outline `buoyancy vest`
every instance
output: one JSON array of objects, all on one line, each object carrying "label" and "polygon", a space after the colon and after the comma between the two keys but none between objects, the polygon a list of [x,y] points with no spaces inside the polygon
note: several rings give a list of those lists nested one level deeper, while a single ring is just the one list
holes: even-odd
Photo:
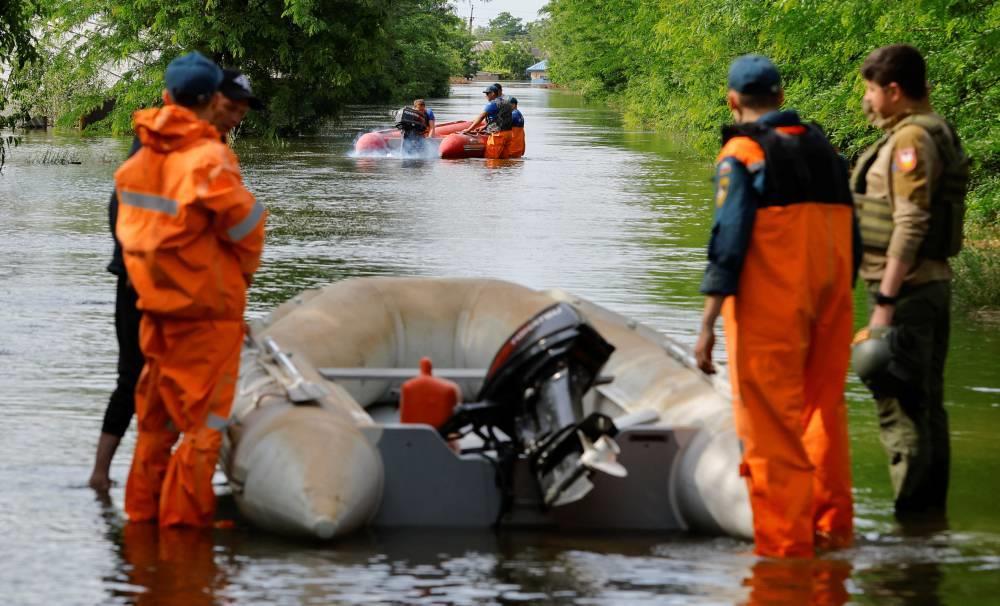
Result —
[{"label": "buoyancy vest", "polygon": [[759,203],[759,207],[784,206],[804,202],[852,205],[852,199],[848,184],[846,165],[818,126],[803,124],[801,134],[789,134],[781,132],[776,128],[754,122],[723,127],[723,146],[730,139],[737,136],[749,137],[760,146],[764,153],[766,170],[764,174],[765,186]]},{"label": "buoyancy vest", "polygon": [[851,186],[858,215],[864,248],[883,253],[887,250],[893,229],[892,204],[889,197],[867,196],[867,174],[877,159],[879,151],[893,139],[894,135],[907,125],[915,125],[926,131],[931,138],[942,162],[942,172],[931,194],[929,227],[919,252],[920,257],[942,260],[957,255],[962,246],[966,196],[969,177],[969,160],[954,129],[941,116],[931,113],[909,115],[902,119],[860,157],[853,174]]},{"label": "buoyancy vest", "polygon": [[490,117],[487,129],[489,131],[506,131],[511,130],[513,123],[513,107],[506,96],[501,95],[492,100],[498,108],[496,116]]}]

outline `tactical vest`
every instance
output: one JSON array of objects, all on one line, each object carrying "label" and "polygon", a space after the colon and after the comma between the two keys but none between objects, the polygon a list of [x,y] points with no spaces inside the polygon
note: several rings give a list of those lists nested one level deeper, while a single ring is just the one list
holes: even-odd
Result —
[{"label": "tactical vest", "polygon": [[764,151],[766,167],[764,191],[758,207],[783,206],[805,202],[852,205],[852,198],[848,183],[846,164],[827,139],[820,128],[813,124],[803,124],[805,131],[801,134],[785,134],[756,122],[723,127],[723,145],[734,136],[746,136],[755,141]]},{"label": "tactical vest", "polygon": [[498,111],[496,116],[490,119],[487,128],[488,132],[505,131],[510,131],[513,125],[513,119],[512,115],[513,107],[509,102],[507,97],[502,95],[495,98],[492,102],[497,105]]},{"label": "tactical vest", "polygon": [[930,219],[928,231],[918,253],[920,257],[942,260],[957,254],[962,248],[966,193],[969,176],[969,161],[953,128],[937,114],[915,114],[901,120],[859,158],[851,184],[860,225],[863,245],[867,249],[883,253],[887,250],[893,230],[892,203],[888,197],[878,198],[867,196],[867,174],[877,159],[879,152],[903,126],[914,124],[929,134],[939,154],[943,167],[942,173],[931,194],[930,203]]}]

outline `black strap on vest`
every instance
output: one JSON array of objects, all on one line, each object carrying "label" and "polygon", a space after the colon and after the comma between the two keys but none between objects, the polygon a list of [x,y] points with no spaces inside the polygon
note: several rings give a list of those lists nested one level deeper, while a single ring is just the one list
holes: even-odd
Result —
[{"label": "black strap on vest", "polygon": [[754,122],[723,127],[723,144],[735,136],[746,136],[757,142],[764,151],[765,159],[765,189],[759,207],[782,206],[805,202],[853,205],[846,164],[829,142],[818,125],[805,123],[805,132],[799,135],[784,134],[773,128]]}]

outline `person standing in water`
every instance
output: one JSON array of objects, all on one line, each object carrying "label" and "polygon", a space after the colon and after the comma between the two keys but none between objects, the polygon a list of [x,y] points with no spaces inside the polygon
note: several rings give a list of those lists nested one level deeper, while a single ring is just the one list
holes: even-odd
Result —
[{"label": "person standing in water", "polygon": [[712,356],[715,320],[723,313],[735,418],[743,459],[739,472],[747,480],[753,517],[755,554],[776,557],[812,557],[817,548],[845,547],[853,541],[853,504],[844,388],[849,360],[853,316],[854,228],[853,211],[846,164],[817,126],[804,124],[794,110],[779,110],[785,99],[777,70],[770,60],[757,54],[737,58],[729,69],[727,103],[736,124],[723,128],[723,146],[717,160],[715,178],[715,215],[708,248],[709,261],[700,290],[706,295],[702,324],[695,351],[698,367],[707,374],[715,372]]},{"label": "person standing in water", "polygon": [[518,107],[518,100],[514,97],[510,97],[509,101],[512,107],[512,136],[510,145],[509,156],[512,158],[518,158],[523,156],[525,151],[525,145],[524,118]]},{"label": "person standing in water", "polygon": [[[139,329],[141,313],[136,307],[137,296],[128,279],[122,257],[121,246],[115,234],[119,200],[113,190],[109,202],[109,222],[114,246],[112,259],[106,269],[117,277],[114,319],[116,337],[118,344],[117,381],[107,405],[96,450],[94,464],[88,485],[100,493],[106,492],[111,488],[110,465],[135,412],[135,388],[145,362],[139,345]],[[224,110],[213,116],[213,123],[223,136],[239,125],[249,110],[263,110],[265,106],[253,93],[248,78],[238,70],[225,69],[220,91],[225,98]],[[139,138],[135,136],[128,157],[132,157],[141,146]],[[188,92],[182,87],[177,90],[183,95]]]},{"label": "person standing in water", "polygon": [[859,160],[851,180],[865,248],[860,274],[867,284],[872,310],[867,327],[858,335],[859,344],[869,338],[886,339],[889,353],[885,367],[867,374],[859,365],[859,346],[855,354],[855,368],[876,399],[881,442],[887,455],[897,518],[909,520],[931,516],[944,519],[949,479],[950,447],[948,420],[943,401],[944,367],[948,349],[952,271],[947,260],[961,249],[969,161],[954,128],[931,108],[924,59],[915,47],[897,44],[876,49],[865,60],[860,70],[866,86],[863,102],[872,119],[885,133]]},{"label": "person standing in water", "polygon": [[223,70],[198,53],[189,53],[170,62],[164,78],[172,104],[136,112],[133,122],[143,147],[114,173],[119,205],[117,231],[129,280],[134,284],[141,312],[140,345],[146,361],[136,391],[138,438],[125,493],[125,510],[130,522],[157,521],[161,527],[181,526],[204,527],[213,525],[215,502],[212,480],[225,425],[232,405],[245,326],[243,319],[247,290],[259,263],[263,245],[266,210],[243,185],[238,160],[212,123],[227,103],[218,89],[223,79]]}]

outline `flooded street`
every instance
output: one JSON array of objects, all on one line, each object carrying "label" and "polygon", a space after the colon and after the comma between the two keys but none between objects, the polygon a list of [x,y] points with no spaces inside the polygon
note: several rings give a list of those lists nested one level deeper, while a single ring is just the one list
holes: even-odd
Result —
[{"label": "flooded street", "polygon": [[[696,536],[434,531],[369,531],[329,545],[286,541],[247,527],[174,537],[168,542],[123,523],[123,487],[134,444],[134,422],[114,462],[111,502],[100,502],[86,485],[105,407],[115,379],[114,277],[104,270],[112,252],[106,212],[112,174],[127,153],[128,139],[30,133],[9,157],[0,182],[0,597],[7,604],[550,604],[995,604],[1000,596],[1000,364],[1000,326],[955,313],[946,379],[946,404],[952,427],[952,471],[948,527],[906,533],[894,523],[888,474],[878,438],[874,405],[856,380],[848,384],[857,517],[857,546],[808,562],[757,561],[744,541]],[[619,115],[563,92],[509,86],[526,118],[527,152],[520,161],[352,158],[353,140],[363,131],[388,126],[391,107],[357,107],[316,136],[277,143],[242,140],[236,142],[248,186],[271,211],[263,263],[250,292],[250,316],[258,317],[301,290],[358,275],[492,276],[538,288],[561,287],[693,345],[703,302],[698,292],[711,218],[710,164],[687,151],[682,142],[624,129]],[[427,101],[441,122],[475,117],[482,107],[481,87],[461,86],[447,99]]]}]

